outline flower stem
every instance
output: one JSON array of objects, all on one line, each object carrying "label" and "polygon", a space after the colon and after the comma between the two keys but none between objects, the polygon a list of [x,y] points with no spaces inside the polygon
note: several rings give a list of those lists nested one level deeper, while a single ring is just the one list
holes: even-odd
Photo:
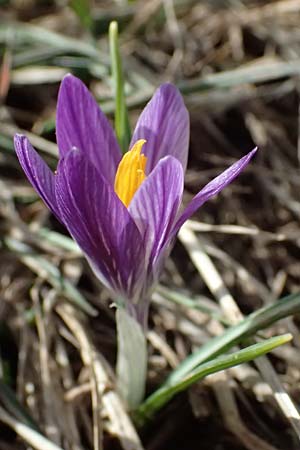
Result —
[{"label": "flower stem", "polygon": [[147,350],[146,339],[140,324],[127,313],[122,307],[118,307],[116,314],[118,351],[117,356],[117,375],[119,391],[127,403],[130,410],[134,409],[140,404],[144,397],[147,372]]}]

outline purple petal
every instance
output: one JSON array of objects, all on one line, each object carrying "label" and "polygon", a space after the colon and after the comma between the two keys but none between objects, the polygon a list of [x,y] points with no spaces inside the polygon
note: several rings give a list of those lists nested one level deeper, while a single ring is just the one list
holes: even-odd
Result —
[{"label": "purple petal", "polygon": [[106,178],[109,182],[113,183],[116,171],[121,155],[118,144],[111,126],[109,122],[84,84],[77,78],[71,75],[67,75],[62,81],[58,97],[56,128],[57,141],[61,157],[63,157],[74,147],[82,150],[90,161]]},{"label": "purple petal", "polygon": [[181,95],[175,86],[168,84],[163,84],[156,92],[141,114],[136,126],[131,142],[131,148],[138,139],[145,139],[146,141],[144,154],[148,157],[147,166],[147,173],[151,172],[160,159],[168,155],[173,156],[180,161],[185,172],[187,163],[189,140],[189,115],[184,103]]},{"label": "purple petal", "polygon": [[14,144],[16,153],[20,163],[27,177],[36,191],[41,197],[47,206],[57,217],[60,221],[60,213],[57,205],[55,193],[55,176],[44,161],[34,149],[26,136],[22,135],[16,134],[14,138]]},{"label": "purple petal", "polygon": [[60,162],[56,186],[56,194],[59,207],[65,224],[72,236],[84,252],[93,269],[104,284],[124,296],[134,301],[133,294],[137,293],[143,271],[143,253],[141,236],[134,222],[131,218],[126,208],[116,195],[112,187],[90,162],[86,158],[84,152],[77,150],[71,150],[66,157]]},{"label": "purple petal", "polygon": [[161,249],[173,226],[182,199],[184,180],[184,174],[182,166],[178,160],[171,155],[162,159],[148,177],[142,184],[133,198],[129,206],[129,211],[144,238],[147,248],[146,252],[150,259],[150,265],[158,257]]},{"label": "purple petal", "polygon": [[258,149],[256,148],[249,153],[231,166],[226,170],[210,182],[195,196],[186,208],[176,223],[170,235],[171,240],[177,233],[180,228],[189,217],[193,214],[208,200],[213,196],[217,194],[233,181],[247,165],[250,161]]}]

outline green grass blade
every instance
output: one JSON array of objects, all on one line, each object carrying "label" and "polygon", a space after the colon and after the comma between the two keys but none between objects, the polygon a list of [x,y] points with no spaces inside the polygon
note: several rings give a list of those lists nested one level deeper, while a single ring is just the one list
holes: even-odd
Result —
[{"label": "green grass blade", "polygon": [[91,14],[90,0],[71,0],[70,2],[70,6],[76,14],[80,20],[83,26],[91,32],[93,31],[93,20]]},{"label": "green grass blade", "polygon": [[230,325],[229,321],[217,310],[205,304],[199,299],[192,299],[178,290],[173,290],[167,287],[162,285],[158,285],[154,291],[170,301],[176,304],[180,305],[189,309],[195,309],[203,312],[221,323],[226,326]]},{"label": "green grass blade", "polygon": [[29,412],[25,409],[23,405],[21,405],[16,396],[14,391],[6,384],[0,380],[0,398],[2,403],[9,412],[20,421],[34,430],[39,431],[39,427],[38,426],[29,414]]},{"label": "green grass blade", "polygon": [[79,256],[82,256],[82,252],[81,250],[75,241],[74,241],[69,237],[62,234],[58,232],[50,230],[46,228],[42,228],[37,232],[39,236],[50,244],[55,246],[56,247],[69,251]]},{"label": "green grass blade", "polygon": [[0,148],[10,153],[14,152],[14,147],[12,139],[0,133]]},{"label": "green grass blade", "polygon": [[265,328],[277,321],[286,317],[300,312],[300,293],[296,293],[283,298],[275,303],[262,308],[252,313],[239,323],[229,328],[221,335],[211,339],[200,348],[188,356],[171,374],[165,383],[165,385],[171,384],[181,379],[201,364],[228,350],[248,337],[253,336],[256,332]]},{"label": "green grass blade", "polygon": [[209,375],[235,366],[252,360],[269,352],[275,348],[289,342],[292,338],[292,334],[285,334],[285,335],[274,337],[267,340],[250,346],[244,349],[229,355],[223,355],[213,360],[203,364],[180,380],[161,388],[156,391],[140,406],[136,412],[135,417],[138,424],[142,424],[147,420],[151,419],[155,413],[174,397],[176,394],[185,390],[195,383]]},{"label": "green grass blade", "polygon": [[275,80],[300,74],[300,59],[288,62],[278,62],[276,61],[268,63],[249,66],[249,65],[242,66],[233,70],[225,71],[204,76],[197,79],[183,81],[177,84],[177,86],[183,94],[187,94],[199,91],[203,91],[211,89],[228,89],[239,85],[251,83],[261,83]]},{"label": "green grass blade", "polygon": [[64,450],[58,446],[40,433],[33,429],[27,425],[17,420],[11,416],[0,406],[0,421],[4,423],[12,429],[20,438],[24,440],[33,448],[37,450]]},{"label": "green grass blade", "polygon": [[128,114],[125,100],[124,83],[121,58],[119,48],[118,29],[118,25],[116,21],[110,22],[109,31],[109,37],[111,60],[111,67],[114,86],[115,104],[115,129],[118,141],[123,152],[127,152],[130,142],[130,128]]},{"label": "green grass blade", "polygon": [[91,305],[87,301],[76,287],[62,275],[58,268],[48,260],[32,251],[31,247],[21,242],[11,238],[5,238],[4,241],[5,245],[12,251],[18,254],[21,261],[36,274],[45,279],[55,288],[58,293],[66,297],[69,301],[89,315],[94,317],[98,315],[98,311]]},{"label": "green grass blade", "polygon": [[81,41],[75,38],[65,36],[59,33],[47,30],[46,28],[30,24],[19,23],[4,23],[0,25],[0,42],[9,45],[12,43],[14,48],[19,47],[24,47],[28,44],[34,46],[41,45],[54,48],[61,53],[68,53],[84,55],[96,60],[100,59],[102,64],[108,65],[109,60],[107,55],[99,50],[96,46],[91,43],[85,41]]}]

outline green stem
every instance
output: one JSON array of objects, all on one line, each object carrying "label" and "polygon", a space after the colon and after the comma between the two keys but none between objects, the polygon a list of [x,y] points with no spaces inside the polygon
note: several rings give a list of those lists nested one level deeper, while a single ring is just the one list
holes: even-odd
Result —
[{"label": "green stem", "polygon": [[124,154],[128,150],[130,139],[130,128],[128,114],[125,100],[124,87],[124,83],[121,58],[119,48],[118,29],[118,25],[116,21],[111,21],[109,28],[109,37],[111,60],[112,79],[114,83],[115,105],[115,129],[118,141]]},{"label": "green stem", "polygon": [[119,390],[123,398],[131,410],[135,408],[140,404],[144,397],[147,372],[147,350],[146,339],[140,324],[128,314],[126,310],[119,306],[116,313],[118,350],[117,357],[117,377]]}]

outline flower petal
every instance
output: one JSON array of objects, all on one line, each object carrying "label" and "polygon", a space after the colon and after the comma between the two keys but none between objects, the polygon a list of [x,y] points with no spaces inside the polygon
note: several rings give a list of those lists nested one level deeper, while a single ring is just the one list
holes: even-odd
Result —
[{"label": "flower petal", "polygon": [[250,161],[256,152],[258,148],[255,148],[245,156],[235,163],[214,179],[205,186],[192,200],[181,215],[173,228],[172,232],[170,234],[170,239],[172,239],[177,233],[180,228],[189,217],[193,214],[208,200],[213,196],[217,194],[233,181],[247,165]]},{"label": "flower petal", "polygon": [[14,144],[16,153],[20,163],[27,177],[36,191],[41,197],[47,206],[56,216],[60,220],[60,215],[55,196],[55,176],[47,165],[34,149],[26,136],[22,135],[16,134],[14,138]]},{"label": "flower petal", "polygon": [[176,219],[178,210],[182,199],[184,180],[184,174],[182,166],[178,160],[171,156],[167,156],[160,161],[148,177],[142,184],[133,198],[129,206],[129,211],[144,238],[147,249],[146,250],[151,265],[158,257],[166,239],[168,236]]},{"label": "flower petal", "polygon": [[142,262],[143,253],[141,236],[134,222],[131,218],[126,208],[115,194],[112,187],[90,162],[86,158],[84,152],[75,149],[70,151],[60,163],[57,177],[56,190],[57,201],[65,224],[74,239],[82,249],[96,274],[106,286],[114,290],[121,295],[134,301],[133,294],[139,294],[137,286],[141,284],[140,280],[142,276],[143,266]]},{"label": "flower petal", "polygon": [[71,75],[67,75],[63,80],[60,87],[58,98],[56,127],[57,141],[61,157],[63,157],[74,147],[83,151],[87,157],[109,182],[113,183],[115,174],[121,155],[117,141],[111,126],[108,120],[100,109],[97,103],[85,85],[77,78]]},{"label": "flower petal", "polygon": [[148,159],[146,169],[148,174],[151,172],[160,159],[168,155],[173,156],[179,160],[185,171],[187,163],[189,140],[189,114],[184,104],[183,99],[176,87],[171,84],[163,84],[156,92],[141,114],[136,126],[131,142],[131,148],[137,140],[144,139],[147,141],[143,150]]}]

